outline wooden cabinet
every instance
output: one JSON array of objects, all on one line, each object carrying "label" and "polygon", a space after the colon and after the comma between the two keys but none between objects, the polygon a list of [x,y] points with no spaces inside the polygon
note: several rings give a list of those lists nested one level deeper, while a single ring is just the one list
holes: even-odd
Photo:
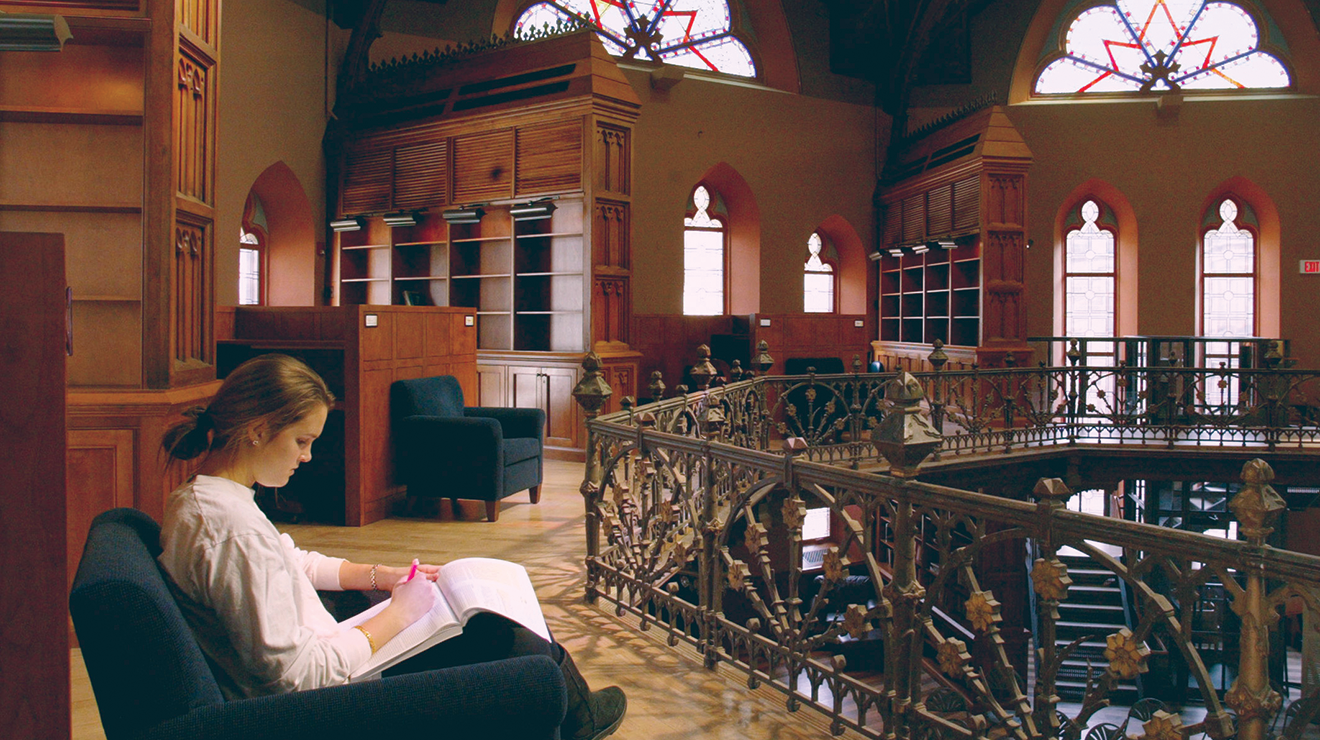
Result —
[{"label": "wooden cabinet", "polygon": [[237,307],[234,318],[234,338],[221,343],[221,371],[226,371],[252,356],[275,350],[300,357],[323,376],[339,401],[311,463],[290,481],[290,489],[307,498],[342,497],[342,507],[324,507],[328,521],[358,526],[385,518],[403,491],[395,479],[389,403],[389,386],[396,380],[445,375],[456,377],[467,399],[477,395],[475,330],[468,321],[472,313],[456,308],[384,306],[348,306],[344,307],[290,308]]},{"label": "wooden cabinet", "polygon": [[877,358],[890,367],[903,365],[892,360],[909,357],[936,341],[974,351],[976,362],[987,367],[999,366],[1009,354],[1022,366],[1030,362],[1031,351],[1025,340],[1024,253],[1025,249],[1026,171],[1033,158],[1002,107],[994,106],[899,144],[896,165],[886,172],[879,197],[882,217],[882,235],[875,255],[879,289]]},{"label": "wooden cabinet", "polygon": [[[631,310],[630,216],[632,127],[641,108],[635,92],[594,33],[585,31],[476,54],[382,66],[339,102],[326,140],[331,156],[332,210],[347,231],[336,232],[333,284],[338,305],[399,304],[461,307],[473,311],[480,361],[476,385],[482,406],[535,406],[547,409],[547,447],[581,454],[584,443],[580,415],[571,395],[586,351],[627,355]],[[630,371],[620,369],[618,395],[635,395],[635,358]]]},{"label": "wooden cabinet", "polygon": [[579,459],[584,444],[581,411],[571,392],[581,377],[580,355],[560,356],[556,362],[554,356],[544,356],[541,364],[525,365],[526,357],[512,353],[496,355],[483,354],[477,369],[480,393],[476,403],[482,406],[502,406],[524,408],[541,408],[546,414],[545,447],[549,456],[565,459]]},{"label": "wooden cabinet", "polygon": [[0,538],[0,558],[7,574],[0,583],[0,665],[5,666],[5,680],[0,683],[0,700],[9,734],[17,737],[68,738],[70,734],[70,684],[66,518],[66,452],[60,443],[65,434],[66,288],[63,239],[59,234],[0,233],[0,332],[4,348],[0,355],[0,446],[0,516],[4,523],[4,536]]}]

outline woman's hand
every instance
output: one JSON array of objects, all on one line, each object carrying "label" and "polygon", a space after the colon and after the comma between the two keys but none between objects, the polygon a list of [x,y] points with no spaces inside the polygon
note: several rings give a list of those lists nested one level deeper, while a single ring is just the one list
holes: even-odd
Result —
[{"label": "woman's hand", "polygon": [[[387,610],[397,610],[400,617],[406,624],[410,624],[432,609],[435,597],[435,589],[430,578],[422,577],[409,578],[405,575],[392,585],[392,601]],[[417,576],[422,576],[419,565]]]},{"label": "woman's hand", "polygon": [[[379,566],[377,573],[377,584],[379,589],[392,592],[397,585],[408,578],[412,571],[412,566],[402,567]],[[416,576],[425,580],[434,581],[438,579],[439,566],[418,563]]]},{"label": "woman's hand", "polygon": [[[411,566],[398,567],[355,563],[345,561],[340,568],[340,585],[346,590],[370,591],[374,589],[391,593],[400,580],[408,577],[411,571]],[[416,574],[434,582],[437,578],[440,566],[418,563]]]}]

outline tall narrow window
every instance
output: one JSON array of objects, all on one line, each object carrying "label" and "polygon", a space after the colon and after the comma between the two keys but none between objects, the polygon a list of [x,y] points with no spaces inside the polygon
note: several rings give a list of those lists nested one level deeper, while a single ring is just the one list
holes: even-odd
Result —
[{"label": "tall narrow window", "polygon": [[245,204],[239,236],[239,270],[238,301],[239,305],[265,305],[266,226],[266,219],[263,206],[255,194],[250,193]]},{"label": "tall narrow window", "polygon": [[684,279],[683,302],[685,315],[719,315],[725,313],[725,286],[726,234],[723,221],[710,213],[714,208],[712,194],[703,186],[698,186],[692,195],[693,215],[684,219]]},{"label": "tall narrow window", "polygon": [[821,255],[825,245],[818,233],[812,233],[808,241],[808,256],[804,268],[804,313],[833,313],[835,309],[835,293],[836,273],[828,258]]},{"label": "tall narrow window", "polygon": [[[1249,208],[1230,198],[1225,198],[1218,206],[1218,226],[1212,218],[1205,226],[1201,255],[1201,335],[1206,336],[1239,339],[1255,335],[1256,260],[1256,238],[1248,224],[1255,222],[1254,215]],[[1204,349],[1204,367],[1239,367],[1240,342],[1232,341],[1206,342]],[[1211,403],[1236,403],[1237,393],[1235,379],[1231,379],[1227,387],[1207,388],[1207,401]]]},{"label": "tall narrow window", "polygon": [[[1109,338],[1115,336],[1115,289],[1116,283],[1114,217],[1095,200],[1087,200],[1069,217],[1074,226],[1066,235],[1064,270],[1065,293],[1064,298],[1065,332],[1068,337]],[[1099,367],[1114,367],[1116,358],[1115,343],[1090,341],[1084,345],[1085,365]],[[1099,412],[1112,411],[1105,399],[1113,399],[1113,376],[1101,376],[1088,385],[1087,404]]]},{"label": "tall narrow window", "polygon": [[748,48],[733,32],[731,11],[727,0],[676,0],[635,2],[631,0],[552,0],[533,4],[520,15],[514,25],[514,35],[525,38],[535,29],[577,19],[594,28],[609,53],[626,58],[658,61],[685,67],[746,77],[756,77],[757,69]]}]

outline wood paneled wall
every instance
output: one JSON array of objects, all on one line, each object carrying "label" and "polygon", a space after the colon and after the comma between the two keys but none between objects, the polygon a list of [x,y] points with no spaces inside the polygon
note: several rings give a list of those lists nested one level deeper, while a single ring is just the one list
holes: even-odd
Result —
[{"label": "wood paneled wall", "polygon": [[767,340],[774,363],[769,372],[773,374],[783,373],[785,359],[801,357],[837,357],[842,360],[846,371],[851,371],[854,354],[866,362],[870,355],[870,338],[874,330],[865,316],[826,314],[756,314],[749,316],[691,316],[658,314],[634,315],[632,336],[634,348],[642,353],[637,381],[637,393],[642,396],[650,395],[647,388],[654,370],[661,370],[667,389],[666,395],[672,395],[682,380],[685,369],[697,361],[697,346],[711,343],[713,334],[746,335],[749,356],[754,358],[758,341]]}]

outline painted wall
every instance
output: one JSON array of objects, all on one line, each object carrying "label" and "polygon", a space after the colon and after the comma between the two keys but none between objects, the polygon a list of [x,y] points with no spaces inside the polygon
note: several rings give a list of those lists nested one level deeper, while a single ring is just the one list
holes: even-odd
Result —
[{"label": "painted wall", "polygon": [[252,186],[270,166],[283,161],[301,185],[312,212],[314,242],[301,246],[305,252],[291,285],[281,280],[279,300],[286,305],[312,305],[319,302],[320,276],[324,274],[322,248],[325,220],[325,164],[321,143],[333,94],[334,78],[347,34],[326,23],[325,16],[291,0],[249,0],[225,5],[222,19],[220,101],[217,150],[216,305],[234,305],[237,301],[238,236],[245,199]]},{"label": "painted wall", "polygon": [[633,308],[638,314],[682,314],[682,221],[691,190],[710,169],[723,162],[737,172],[749,185],[761,215],[759,311],[769,313],[801,312],[802,265],[807,256],[806,242],[813,229],[835,214],[854,227],[864,245],[874,244],[872,201],[876,180],[877,136],[887,136],[889,120],[871,106],[851,104],[693,78],[685,79],[667,92],[654,91],[645,72],[626,72],[644,105],[635,129],[633,241]]}]

